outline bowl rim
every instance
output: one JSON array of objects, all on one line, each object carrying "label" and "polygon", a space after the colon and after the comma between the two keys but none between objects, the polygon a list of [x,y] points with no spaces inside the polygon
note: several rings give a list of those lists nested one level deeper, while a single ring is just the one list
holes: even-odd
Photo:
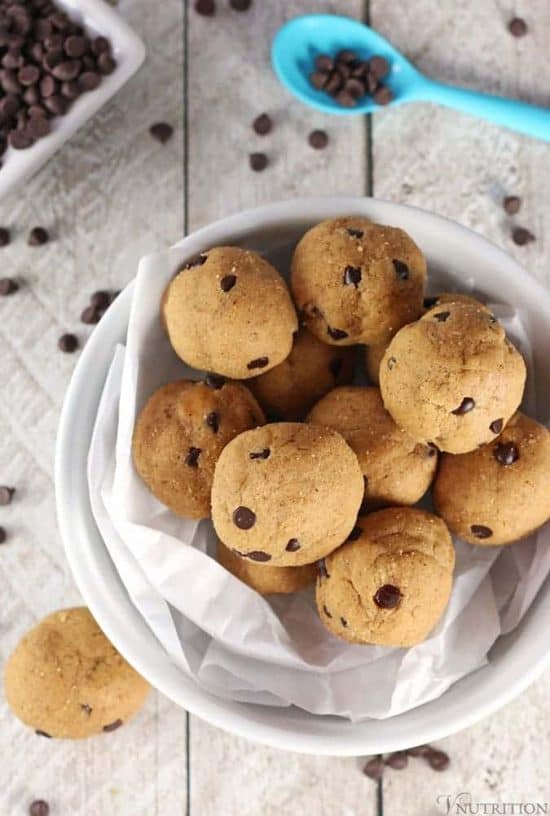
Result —
[{"label": "bowl rim", "polygon": [[[281,708],[232,701],[215,696],[202,689],[172,661],[130,601],[93,519],[87,489],[86,461],[93,423],[105,379],[116,345],[125,339],[134,284],[132,280],[106,313],[90,337],[75,368],[62,406],[55,451],[55,486],[58,523],[67,558],[77,586],[99,625],[123,656],[157,689],[186,710],[229,732],[275,748],[316,755],[347,756],[387,752],[441,739],[478,722],[508,702],[533,682],[550,663],[550,643],[546,643],[534,620],[536,616],[550,615],[550,582],[543,586],[521,624],[522,636],[514,639],[511,648],[498,658],[506,669],[496,670],[490,663],[453,684],[442,696],[411,710],[383,720],[371,719],[355,723],[340,717],[315,715],[293,707]],[[375,218],[387,223],[400,223],[399,215],[405,214],[409,221],[419,220],[472,245],[480,255],[521,279],[521,286],[546,314],[550,314],[550,293],[499,247],[469,229],[449,219],[415,207],[366,197],[319,197],[276,202],[228,216],[199,229],[175,244],[193,254],[207,245],[231,241],[231,236],[246,234],[247,230],[318,221],[352,212],[369,216],[370,208],[376,212]]]}]

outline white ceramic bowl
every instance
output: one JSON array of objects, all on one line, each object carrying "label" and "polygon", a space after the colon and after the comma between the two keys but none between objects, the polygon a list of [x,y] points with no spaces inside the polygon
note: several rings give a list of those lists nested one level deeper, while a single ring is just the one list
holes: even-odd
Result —
[{"label": "white ceramic bowl", "polygon": [[[175,666],[130,601],[94,523],[88,495],[86,461],[98,403],[115,345],[125,340],[132,295],[131,283],[113,304],[92,334],[77,366],[64,403],[58,436],[55,474],[59,523],[69,562],[84,599],[108,637],[138,671],[173,701],[209,722],[234,733],[279,748],[307,753],[349,756],[390,751],[440,739],[475,722],[499,708],[527,687],[550,661],[550,643],[547,632],[550,615],[550,580],[545,584],[519,627],[510,635],[500,638],[490,653],[490,664],[456,683],[437,700],[386,720],[371,720],[355,724],[341,718],[313,715],[297,708],[279,708],[225,701],[205,692]],[[535,347],[535,366],[537,382],[550,385],[550,295],[507,254],[481,237],[455,223],[422,210],[371,199],[335,198],[301,200],[273,204],[223,219],[194,233],[181,242],[190,257],[208,246],[244,241],[261,246],[267,237],[280,236],[282,243],[296,240],[310,225],[329,217],[353,213],[362,214],[380,222],[400,226],[409,231],[427,255],[429,265],[455,283],[466,274],[474,277],[476,289],[494,302],[505,301],[520,307]],[[550,416],[550,387],[546,404],[539,402],[540,416]]]},{"label": "white ceramic bowl", "polygon": [[55,0],[56,4],[93,34],[106,36],[111,42],[117,66],[113,73],[102,78],[100,86],[94,91],[82,94],[75,102],[67,114],[53,119],[51,133],[26,150],[15,150],[9,146],[4,154],[0,171],[0,199],[28,179],[91,117],[118,91],[139,68],[145,57],[145,48],[141,40],[129,27],[117,12],[103,0]]}]

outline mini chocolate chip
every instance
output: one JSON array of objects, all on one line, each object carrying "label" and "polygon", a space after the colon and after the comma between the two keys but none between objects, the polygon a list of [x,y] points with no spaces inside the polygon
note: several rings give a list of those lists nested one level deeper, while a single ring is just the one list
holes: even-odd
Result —
[{"label": "mini chocolate chip", "polygon": [[251,169],[255,172],[262,172],[268,165],[268,159],[265,153],[256,152],[249,155],[249,164]]},{"label": "mini chocolate chip", "polygon": [[102,36],[97,36],[93,41],[91,47],[92,52],[97,56],[102,53],[111,51],[111,45],[108,39]]},{"label": "mini chocolate chip", "polygon": [[198,468],[198,462],[200,455],[202,452],[201,448],[190,446],[185,458],[185,464],[190,467]]},{"label": "mini chocolate chip", "polygon": [[157,122],[150,126],[149,131],[152,137],[156,140],[162,144],[166,144],[173,135],[173,127],[169,124],[165,122]]},{"label": "mini chocolate chip", "polygon": [[231,275],[227,275],[222,278],[220,282],[220,285],[223,292],[227,292],[231,290],[235,286],[237,279],[236,275],[232,274]]},{"label": "mini chocolate chip", "polygon": [[89,92],[98,88],[101,82],[101,75],[95,71],[91,70],[86,70],[77,79],[80,90],[84,92]]},{"label": "mini chocolate chip", "polygon": [[508,24],[508,30],[512,36],[517,37],[522,37],[526,35],[528,30],[527,24],[524,19],[519,17],[515,17],[510,20]]},{"label": "mini chocolate chip", "polygon": [[258,452],[253,452],[249,453],[249,457],[251,460],[260,459],[265,459],[269,458],[270,454],[270,449],[268,448],[264,448],[264,449]]},{"label": "mini chocolate chip", "polygon": [[269,357],[261,357],[251,361],[246,365],[249,370],[259,369],[257,368],[263,368],[268,365],[269,361]]},{"label": "mini chocolate chip", "polygon": [[44,737],[50,739],[52,738],[51,735],[44,731],[39,729],[36,729],[35,732],[36,735]]},{"label": "mini chocolate chip", "polygon": [[348,623],[346,619],[342,617],[340,617],[340,621],[343,627],[346,628],[348,625]]},{"label": "mini chocolate chip", "polygon": [[58,343],[58,347],[62,352],[67,353],[73,353],[78,349],[79,345],[78,339],[75,335],[70,333],[66,333],[59,338]]},{"label": "mini chocolate chip", "polygon": [[387,363],[387,368],[390,370],[392,370],[395,365],[397,361],[395,357],[391,356],[393,357],[389,357]]},{"label": "mini chocolate chip", "polygon": [[219,414],[215,411],[211,411],[207,416],[205,421],[207,426],[211,428],[214,433],[217,433],[219,429]]},{"label": "mini chocolate chip", "polygon": [[344,339],[348,337],[348,333],[346,331],[328,326],[327,328],[327,332],[333,339],[338,340]]},{"label": "mini chocolate chip", "polygon": [[433,443],[428,441],[427,446],[427,454],[430,458],[438,454],[438,450],[437,446]]},{"label": "mini chocolate chip", "polygon": [[355,62],[358,58],[357,54],[353,50],[347,49],[342,49],[337,53],[335,58],[337,62],[340,62],[344,64],[349,64]]},{"label": "mini chocolate chip", "polygon": [[408,757],[406,751],[398,751],[389,755],[385,761],[385,764],[395,770],[401,770],[405,768],[408,764]]},{"label": "mini chocolate chip", "polygon": [[450,763],[449,756],[444,752],[439,750],[431,749],[425,756],[431,768],[436,771],[444,771],[449,767]]},{"label": "mini chocolate chip", "polygon": [[330,578],[329,574],[327,570],[326,563],[325,559],[320,559],[317,563],[317,569],[319,578]]},{"label": "mini chocolate chip", "polygon": [[96,308],[105,310],[110,305],[111,301],[111,294],[106,290],[97,290],[91,295],[90,300],[91,305]]},{"label": "mini chocolate chip", "polygon": [[81,314],[81,320],[84,324],[89,325],[93,325],[98,323],[104,313],[103,310],[95,308],[94,306],[90,305],[83,310]]},{"label": "mini chocolate chip", "polygon": [[316,57],[315,62],[315,68],[319,71],[327,73],[334,69],[334,60],[330,56],[325,54],[321,54]]},{"label": "mini chocolate chip", "polygon": [[341,88],[342,84],[342,80],[340,75],[337,70],[330,74],[325,86],[325,90],[334,97],[338,93]]},{"label": "mini chocolate chip", "polygon": [[524,227],[518,226],[513,229],[512,234],[512,239],[516,245],[523,246],[536,240],[534,234]]},{"label": "mini chocolate chip", "polygon": [[196,0],[194,7],[195,11],[199,14],[203,16],[212,16],[215,14],[216,8],[214,0]]},{"label": "mini chocolate chip", "polygon": [[49,240],[50,237],[48,231],[42,227],[37,226],[33,228],[29,234],[28,241],[29,246],[38,246],[46,244]]},{"label": "mini chocolate chip", "polygon": [[352,237],[359,239],[363,238],[364,232],[361,230],[351,228],[347,228],[346,230],[348,234]]},{"label": "mini chocolate chip", "polygon": [[332,614],[331,614],[326,606],[327,605],[323,605],[323,611],[328,618],[330,619],[332,618]]},{"label": "mini chocolate chip", "polygon": [[470,397],[464,397],[464,398],[459,406],[451,412],[454,415],[460,416],[470,412],[475,408],[475,401]]},{"label": "mini chocolate chip", "polygon": [[253,121],[252,126],[254,132],[258,135],[266,135],[271,131],[273,126],[273,122],[270,116],[266,113],[262,113]]},{"label": "mini chocolate chip", "polygon": [[44,800],[34,800],[29,807],[29,816],[49,816],[50,811],[49,804]]},{"label": "mini chocolate chip", "polygon": [[493,451],[494,459],[501,464],[507,466],[511,465],[519,459],[519,451],[516,445],[512,442],[498,443]]},{"label": "mini chocolate chip", "polygon": [[182,271],[188,270],[194,268],[198,266],[202,266],[207,260],[207,254],[202,253],[195,256],[185,263],[182,267]]},{"label": "mini chocolate chip", "polygon": [[118,719],[113,722],[104,726],[103,731],[108,733],[116,730],[123,725],[123,721],[120,719]]},{"label": "mini chocolate chip", "polygon": [[344,107],[355,107],[357,103],[357,99],[350,93],[345,89],[338,92],[336,96],[336,100]]},{"label": "mini chocolate chip", "polygon": [[107,76],[113,73],[117,66],[117,62],[110,54],[106,53],[101,53],[97,59],[97,66],[100,72],[103,76]]},{"label": "mini chocolate chip", "polygon": [[341,372],[343,364],[343,360],[340,358],[335,358],[330,361],[329,365],[329,369],[334,378],[337,379]]},{"label": "mini chocolate chip", "polygon": [[67,56],[76,59],[82,57],[86,52],[89,44],[84,36],[71,35],[64,41],[64,49]]},{"label": "mini chocolate chip", "polygon": [[308,142],[310,146],[314,149],[319,150],[326,148],[328,144],[329,140],[328,134],[322,130],[314,130],[310,132],[308,138]]},{"label": "mini chocolate chip", "polygon": [[34,143],[34,139],[28,134],[22,130],[12,130],[9,136],[9,143],[14,149],[19,150],[24,150],[30,148]]},{"label": "mini chocolate chip", "polygon": [[520,209],[521,205],[521,199],[517,196],[512,195],[504,197],[502,204],[503,208],[508,215],[514,215],[518,213]]},{"label": "mini chocolate chip", "polygon": [[291,538],[288,542],[285,549],[288,552],[295,552],[301,548],[301,546],[297,538]]},{"label": "mini chocolate chip", "polygon": [[239,506],[234,511],[232,515],[233,522],[240,530],[247,530],[252,528],[256,521],[256,516],[254,512],[245,506]]},{"label": "mini chocolate chip", "polygon": [[361,280],[362,276],[360,267],[346,266],[343,277],[343,281],[344,285],[354,285],[356,289]]},{"label": "mini chocolate chip", "polygon": [[93,710],[91,706],[88,704],[80,704],[80,708],[89,716],[90,716]]},{"label": "mini chocolate chip", "polygon": [[237,552],[241,557],[246,558],[258,562],[266,562],[271,560],[272,556],[264,551],[252,551],[247,553]]},{"label": "mini chocolate chip", "polygon": [[423,305],[425,309],[430,309],[434,307],[434,306],[438,304],[439,298],[437,297],[426,297],[425,299],[424,297]]},{"label": "mini chocolate chip", "polygon": [[40,77],[40,71],[38,67],[32,64],[27,64],[22,67],[19,71],[17,76],[20,83],[24,86],[30,86],[36,83]]},{"label": "mini chocolate chip", "polygon": [[0,526],[0,544],[4,544],[7,538],[7,534],[4,528]]},{"label": "mini chocolate chip", "polygon": [[369,70],[372,75],[377,79],[381,79],[386,76],[390,69],[390,65],[388,61],[383,57],[379,56],[372,56],[369,61]]},{"label": "mini chocolate chip", "polygon": [[15,293],[19,288],[19,284],[14,279],[10,278],[2,278],[0,281],[0,296],[7,296]]},{"label": "mini chocolate chip", "polygon": [[213,373],[208,373],[205,378],[205,382],[207,386],[214,390],[220,390],[225,384],[225,378],[220,375]]},{"label": "mini chocolate chip", "polygon": [[433,315],[433,318],[439,322],[446,322],[447,320],[450,316],[450,312],[449,311],[445,311],[443,312],[439,312]]},{"label": "mini chocolate chip", "polygon": [[351,531],[346,540],[347,542],[351,542],[355,541],[361,536],[362,532],[362,528],[356,525]]},{"label": "mini chocolate chip", "polygon": [[375,594],[373,599],[377,606],[384,609],[392,609],[397,607],[401,602],[402,594],[399,588],[390,584],[386,584],[380,587],[379,587]]},{"label": "mini chocolate chip", "polygon": [[389,104],[393,101],[394,97],[392,91],[386,86],[380,86],[374,91],[373,96],[374,100],[377,104],[385,106]]},{"label": "mini chocolate chip", "polygon": [[504,422],[503,418],[500,418],[495,420],[489,425],[491,432],[495,434],[499,434],[503,431]]},{"label": "mini chocolate chip", "polygon": [[384,771],[384,760],[380,757],[374,757],[368,761],[365,765],[363,769],[363,774],[369,778],[378,781],[382,778]]},{"label": "mini chocolate chip", "polygon": [[309,79],[310,83],[315,89],[320,90],[324,89],[329,77],[327,73],[316,71],[309,74]]},{"label": "mini chocolate chip", "polygon": [[393,259],[393,265],[396,273],[399,279],[403,280],[407,280],[409,277],[409,268],[407,264],[397,259]]},{"label": "mini chocolate chip", "polygon": [[484,525],[471,525],[470,529],[472,534],[477,538],[482,539],[486,539],[492,537],[493,533],[492,529]]},{"label": "mini chocolate chip", "polygon": [[15,493],[15,488],[3,485],[0,488],[0,506],[6,506],[12,503],[13,497]]},{"label": "mini chocolate chip", "polygon": [[428,745],[421,745],[419,746],[415,746],[406,750],[408,754],[413,757],[423,757],[434,750]]}]

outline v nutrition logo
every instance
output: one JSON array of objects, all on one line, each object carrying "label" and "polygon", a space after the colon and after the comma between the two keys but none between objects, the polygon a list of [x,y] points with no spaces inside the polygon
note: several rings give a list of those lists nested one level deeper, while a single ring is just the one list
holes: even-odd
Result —
[{"label": "v nutrition logo", "polygon": [[470,792],[463,792],[456,794],[439,794],[436,799],[436,804],[441,813],[445,816],[550,816],[550,806],[548,802],[482,802],[473,800]]}]

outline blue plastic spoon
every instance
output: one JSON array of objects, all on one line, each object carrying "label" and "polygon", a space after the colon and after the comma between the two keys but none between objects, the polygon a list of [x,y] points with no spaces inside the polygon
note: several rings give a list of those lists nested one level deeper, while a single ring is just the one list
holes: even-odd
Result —
[{"label": "blue plastic spoon", "polygon": [[392,105],[416,101],[429,101],[460,110],[543,140],[550,141],[550,110],[523,102],[485,94],[440,83],[423,75],[398,51],[385,39],[372,29],[357,20],[337,15],[314,14],[293,18],[279,30],[272,44],[272,63],[278,78],[301,101],[324,112],[341,115],[351,115],[371,113],[380,108],[369,95],[361,98],[353,109],[344,107],[326,93],[312,87],[308,78],[314,70],[314,59],[320,54],[335,55],[340,49],[352,49],[362,59],[377,55],[384,57],[391,66],[389,74],[382,82],[392,90],[394,98]]}]

